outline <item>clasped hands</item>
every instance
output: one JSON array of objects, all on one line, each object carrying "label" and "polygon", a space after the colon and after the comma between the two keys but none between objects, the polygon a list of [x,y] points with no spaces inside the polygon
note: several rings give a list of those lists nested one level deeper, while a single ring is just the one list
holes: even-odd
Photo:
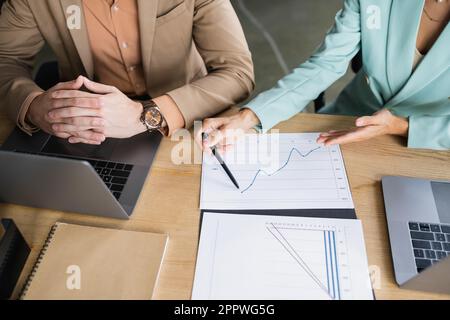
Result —
[{"label": "clasped hands", "polygon": [[[79,143],[99,145],[107,138],[128,138],[145,131],[145,126],[141,123],[140,119],[143,108],[140,103],[132,100],[116,88],[94,82],[80,75],[76,80],[58,84],[34,99],[27,113],[27,120],[49,134],[65,139],[74,144]],[[90,92],[82,91],[83,86]]]}]

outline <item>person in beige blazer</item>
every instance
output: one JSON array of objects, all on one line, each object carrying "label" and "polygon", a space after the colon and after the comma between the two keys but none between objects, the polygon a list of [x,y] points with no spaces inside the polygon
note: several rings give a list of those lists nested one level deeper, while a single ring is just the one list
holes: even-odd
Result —
[{"label": "person in beige blazer", "polygon": [[[190,128],[194,121],[211,116],[248,97],[255,86],[252,59],[240,23],[229,0],[9,0],[4,4],[0,18],[0,98],[10,117],[21,129],[30,134],[39,129],[74,143],[100,144],[107,138],[126,138],[146,131],[159,130],[167,135],[183,127]],[[32,80],[31,73],[36,56],[45,43],[49,45],[57,57],[61,82],[45,92]]]}]

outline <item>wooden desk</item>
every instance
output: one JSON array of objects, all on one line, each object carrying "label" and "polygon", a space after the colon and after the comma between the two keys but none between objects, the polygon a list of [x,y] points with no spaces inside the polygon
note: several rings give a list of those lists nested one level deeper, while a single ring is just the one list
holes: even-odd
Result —
[{"label": "wooden desk", "polygon": [[[44,241],[51,226],[57,221],[133,230],[168,233],[170,237],[169,247],[156,292],[156,299],[190,299],[195,263],[199,226],[199,215],[200,165],[174,165],[170,159],[171,151],[176,142],[164,139],[131,221],[123,221],[9,205],[0,205],[0,218],[14,218],[32,248],[32,254],[18,285],[18,289],[23,285],[24,277],[29,271]],[[377,299],[450,299],[449,295],[441,295],[402,290],[397,287],[394,280],[380,180],[383,175],[401,175],[450,180],[450,152],[438,152],[411,150],[405,149],[403,139],[388,136],[361,143],[343,146],[343,153],[358,216],[363,222],[369,264],[378,266],[381,273],[381,287],[375,290]],[[301,114],[277,127],[283,132],[311,132],[345,128],[353,123],[353,118],[348,117]],[[5,139],[12,126],[0,113],[0,144]]]}]

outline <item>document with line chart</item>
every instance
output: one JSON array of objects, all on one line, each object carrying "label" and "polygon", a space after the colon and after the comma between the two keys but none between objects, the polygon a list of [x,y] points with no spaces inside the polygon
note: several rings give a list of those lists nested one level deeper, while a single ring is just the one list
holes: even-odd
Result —
[{"label": "document with line chart", "polygon": [[323,299],[328,300],[373,299],[361,224],[359,220],[351,219],[330,219],[214,213],[204,212],[192,298],[198,300],[210,300],[231,299],[244,300],[251,299],[262,300],[293,299],[298,300]]},{"label": "document with line chart", "polygon": [[203,158],[200,208],[207,210],[294,209],[353,209],[354,207],[341,152],[339,146],[326,147],[315,143],[319,133],[298,133],[296,134],[257,135],[248,135],[238,141],[233,149],[223,155],[224,160],[240,185],[240,190],[234,187],[215,158],[205,153]]}]

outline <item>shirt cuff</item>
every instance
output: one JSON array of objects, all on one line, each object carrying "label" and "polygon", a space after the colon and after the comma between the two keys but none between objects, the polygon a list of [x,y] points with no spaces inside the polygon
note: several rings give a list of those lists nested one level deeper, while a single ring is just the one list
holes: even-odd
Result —
[{"label": "shirt cuff", "polygon": [[[264,132],[261,122],[260,123],[256,125],[253,127],[251,128],[258,134],[263,134]],[[254,112],[252,109],[246,106],[243,106],[239,109],[242,110],[248,109]],[[257,116],[259,119],[258,115]]]},{"label": "shirt cuff", "polygon": [[30,93],[22,104],[19,110],[18,117],[16,122],[18,127],[23,131],[29,135],[30,135],[31,137],[32,133],[39,131],[39,128],[34,125],[27,122],[26,117],[28,111],[31,104],[34,100],[36,98],[44,92],[42,91],[36,91],[31,93]]},{"label": "shirt cuff", "polygon": [[174,100],[168,95],[166,95],[153,99],[153,100],[159,108],[167,124],[168,129],[166,132],[168,137],[170,136],[179,129],[183,128],[185,124],[184,118],[182,114]]}]

